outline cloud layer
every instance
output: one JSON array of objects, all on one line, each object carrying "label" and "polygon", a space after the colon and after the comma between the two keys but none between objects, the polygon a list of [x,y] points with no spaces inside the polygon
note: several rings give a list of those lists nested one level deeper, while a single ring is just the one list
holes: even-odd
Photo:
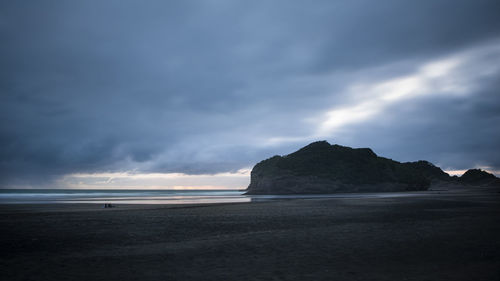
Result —
[{"label": "cloud layer", "polygon": [[76,174],[129,173],[181,173],[186,175],[234,173],[272,155],[288,153],[314,140],[321,139],[345,145],[371,147],[379,154],[403,161],[426,159],[448,169],[458,170],[479,166],[500,171],[500,132],[497,127],[500,122],[500,22],[498,1],[365,1],[315,1],[311,3],[296,1],[151,1],[81,1],[74,3],[62,1],[5,2],[0,5],[0,33],[2,37],[0,74],[0,187],[49,185]]}]

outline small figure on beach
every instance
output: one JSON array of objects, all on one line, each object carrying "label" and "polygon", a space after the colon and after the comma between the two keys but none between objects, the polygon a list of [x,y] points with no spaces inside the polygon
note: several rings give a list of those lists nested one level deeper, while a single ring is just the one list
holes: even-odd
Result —
[{"label": "small figure on beach", "polygon": [[104,208],[113,208],[114,206],[110,203],[105,203],[104,206]]}]

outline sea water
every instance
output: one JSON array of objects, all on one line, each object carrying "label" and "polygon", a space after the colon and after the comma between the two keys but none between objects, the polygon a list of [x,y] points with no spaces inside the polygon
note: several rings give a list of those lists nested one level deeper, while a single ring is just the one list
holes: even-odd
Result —
[{"label": "sea water", "polygon": [[103,204],[107,203],[118,204],[189,204],[249,202],[250,198],[244,195],[242,190],[93,190],[71,189],[0,189],[0,204],[33,204],[56,203],[94,203]]},{"label": "sea water", "polygon": [[91,203],[104,204],[108,203],[115,204],[199,204],[222,203],[238,203],[277,200],[304,199],[339,198],[350,199],[373,198],[387,198],[417,196],[430,196],[434,193],[429,191],[423,192],[398,192],[376,193],[352,193],[330,194],[307,194],[285,195],[245,195],[245,190],[124,190],[93,190],[71,189],[0,189],[0,204],[35,204],[58,203]]}]

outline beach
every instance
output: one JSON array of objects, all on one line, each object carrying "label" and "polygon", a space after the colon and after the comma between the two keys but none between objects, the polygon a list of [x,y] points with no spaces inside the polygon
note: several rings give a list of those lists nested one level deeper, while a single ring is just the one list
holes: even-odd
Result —
[{"label": "beach", "polygon": [[295,199],[240,203],[174,205],[126,204],[103,210],[102,204],[0,204],[0,238],[2,280],[500,280],[500,194],[496,188],[477,191],[433,191],[422,195],[382,198],[363,197]]}]

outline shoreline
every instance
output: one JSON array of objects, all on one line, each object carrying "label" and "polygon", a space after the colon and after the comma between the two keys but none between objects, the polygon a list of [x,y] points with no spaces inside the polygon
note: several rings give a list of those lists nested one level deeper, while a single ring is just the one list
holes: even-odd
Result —
[{"label": "shoreline", "polygon": [[39,199],[21,199],[13,197],[0,197],[0,207],[11,205],[64,205],[68,206],[75,205],[102,206],[108,202],[116,206],[151,205],[192,205],[231,204],[252,203],[264,201],[304,199],[349,198],[385,198],[404,197],[431,196],[434,194],[454,194],[491,193],[500,192],[500,188],[488,186],[478,187],[466,187],[462,186],[450,188],[446,186],[437,186],[433,188],[425,191],[372,192],[335,193],[325,194],[264,194],[248,195],[243,193],[238,195],[219,195],[179,196],[178,195],[166,196],[137,195],[126,197],[121,197],[105,195],[101,194],[93,196],[75,197],[60,197],[49,199],[44,195]]},{"label": "shoreline", "polygon": [[[343,193],[321,194],[296,194],[284,195],[280,194],[274,195],[243,195],[249,198],[249,201],[235,202],[186,203],[123,203],[119,200],[103,200],[99,203],[93,202],[81,202],[77,200],[72,201],[59,201],[13,202],[0,202],[0,214],[5,213],[22,210],[26,212],[44,211],[59,211],[63,212],[70,211],[107,211],[147,209],[167,209],[188,208],[218,206],[222,205],[245,204],[252,204],[270,202],[296,200],[353,199],[351,200],[370,199],[383,199],[412,197],[415,198],[423,198],[435,195],[443,197],[450,196],[463,196],[480,195],[500,193],[500,188],[494,187],[475,187],[476,188],[448,189],[436,189],[425,191],[380,192],[376,193]],[[104,208],[104,203],[112,203],[114,208]]]}]

